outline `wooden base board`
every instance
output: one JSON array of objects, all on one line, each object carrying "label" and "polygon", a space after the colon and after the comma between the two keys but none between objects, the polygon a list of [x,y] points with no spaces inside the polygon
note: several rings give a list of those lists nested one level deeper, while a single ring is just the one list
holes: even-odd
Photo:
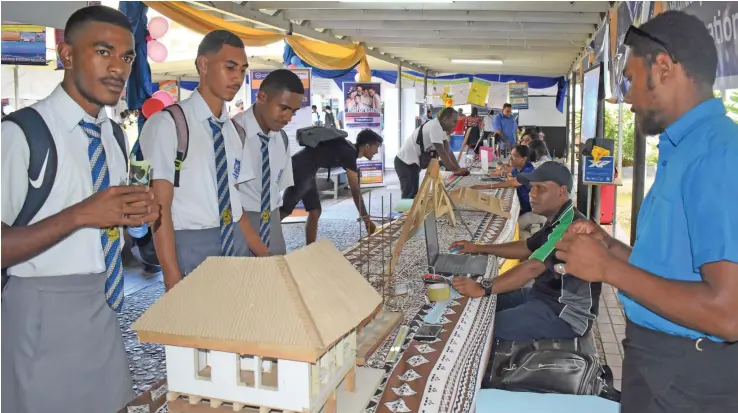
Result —
[{"label": "wooden base board", "polygon": [[217,413],[232,412],[255,413],[271,413],[275,412],[284,413],[293,413],[292,411],[276,409],[272,409],[268,407],[249,406],[239,403],[225,402],[220,400],[204,398],[197,396],[174,393],[170,392],[167,396],[168,399],[173,399],[168,401],[168,408],[170,413]]},{"label": "wooden base board", "polygon": [[[348,413],[362,413],[384,376],[384,370],[364,367],[356,367],[354,377],[349,376],[337,387],[334,398],[335,402],[334,406],[325,405],[320,413],[329,413],[332,407],[333,412]],[[202,399],[196,404],[190,404],[189,399],[179,398],[168,402],[169,413],[224,413],[238,411],[242,413],[272,413],[276,412],[289,413],[289,411],[263,409],[258,407],[245,407],[235,411],[231,403],[223,404],[215,408],[211,407],[209,399]],[[351,391],[347,382],[353,378],[355,390]]]},{"label": "wooden base board", "polygon": [[362,329],[362,337],[357,337],[357,365],[363,366],[369,358],[391,333],[401,322],[403,318],[403,314],[399,312],[385,312],[383,311]]}]

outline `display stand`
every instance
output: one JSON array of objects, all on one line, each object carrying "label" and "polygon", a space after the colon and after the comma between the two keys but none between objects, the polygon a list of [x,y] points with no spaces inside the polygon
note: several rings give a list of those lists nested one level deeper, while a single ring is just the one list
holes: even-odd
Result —
[{"label": "display stand", "polygon": [[448,213],[450,225],[456,226],[456,218],[453,210],[451,201],[445,189],[445,185],[440,173],[440,165],[436,159],[432,159],[427,169],[423,181],[410,209],[392,254],[390,267],[390,271],[394,271],[400,253],[404,245],[414,234],[418,232],[423,224],[425,219],[428,214],[435,211],[436,219]]},{"label": "display stand", "polygon": [[467,145],[468,140],[471,130],[471,128],[467,128],[465,133],[464,135],[464,139],[462,143],[461,147],[457,156],[457,162],[459,162],[461,158],[462,154],[469,150],[467,149],[465,152],[465,148]]}]

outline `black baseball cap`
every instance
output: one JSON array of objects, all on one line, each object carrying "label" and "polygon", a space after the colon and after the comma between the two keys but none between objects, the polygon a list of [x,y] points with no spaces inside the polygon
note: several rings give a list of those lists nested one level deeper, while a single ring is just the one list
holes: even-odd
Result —
[{"label": "black baseball cap", "polygon": [[555,161],[550,161],[542,164],[535,169],[533,173],[523,174],[519,174],[517,177],[518,182],[522,185],[529,187],[531,183],[538,182],[546,182],[550,181],[562,186],[566,186],[569,192],[571,192],[573,185],[573,180],[572,175],[568,168],[563,164]]}]

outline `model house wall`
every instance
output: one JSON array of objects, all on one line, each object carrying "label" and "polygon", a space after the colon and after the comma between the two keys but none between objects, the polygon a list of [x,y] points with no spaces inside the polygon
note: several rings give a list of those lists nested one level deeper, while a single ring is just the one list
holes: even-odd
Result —
[{"label": "model house wall", "polygon": [[295,411],[318,411],[345,376],[356,364],[356,333],[352,331],[341,339],[314,364],[304,362],[266,358],[255,356],[244,356],[227,352],[166,345],[167,377],[169,391],[228,401]]}]

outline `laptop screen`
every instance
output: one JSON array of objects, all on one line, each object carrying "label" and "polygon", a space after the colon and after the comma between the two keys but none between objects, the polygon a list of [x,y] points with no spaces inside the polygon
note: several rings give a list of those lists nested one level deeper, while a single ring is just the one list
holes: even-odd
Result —
[{"label": "laptop screen", "polygon": [[435,211],[431,211],[427,216],[425,220],[424,225],[427,249],[428,259],[428,265],[434,265],[435,262],[439,254],[439,243],[437,229],[437,224],[436,220]]}]

